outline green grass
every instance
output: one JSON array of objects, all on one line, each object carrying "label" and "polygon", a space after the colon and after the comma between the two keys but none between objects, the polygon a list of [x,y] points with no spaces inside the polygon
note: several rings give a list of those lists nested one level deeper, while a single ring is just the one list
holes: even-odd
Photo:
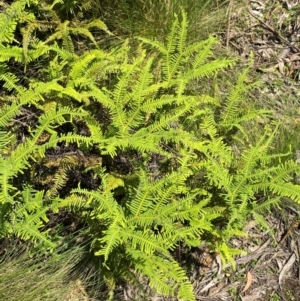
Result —
[{"label": "green grass", "polygon": [[141,36],[149,38],[157,38],[161,40],[165,38],[174,19],[174,14],[180,15],[181,9],[184,9],[188,15],[191,32],[190,38],[194,40],[202,39],[213,33],[223,29],[227,19],[228,7],[229,1],[197,0],[199,1],[185,0],[163,0],[159,1],[155,0],[105,0],[100,3],[102,13],[101,18],[108,26],[113,31],[120,36]]},{"label": "green grass", "polygon": [[85,245],[63,246],[58,249],[56,253],[51,255],[39,254],[32,255],[29,251],[32,250],[32,246],[20,242],[16,243],[8,242],[10,243],[2,243],[1,249],[5,254],[1,256],[0,269],[0,300],[11,301],[63,301],[67,300],[74,301],[80,300],[84,301],[87,294],[83,288],[91,286],[94,290],[98,286],[93,276],[90,272],[89,265],[86,260],[89,255]]}]

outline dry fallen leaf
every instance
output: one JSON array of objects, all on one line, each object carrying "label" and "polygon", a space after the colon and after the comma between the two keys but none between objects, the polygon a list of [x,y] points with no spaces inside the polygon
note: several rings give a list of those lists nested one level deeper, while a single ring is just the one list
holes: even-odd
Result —
[{"label": "dry fallen leaf", "polygon": [[244,288],[241,292],[242,293],[243,293],[249,289],[252,283],[253,279],[253,276],[252,275],[248,270],[247,275],[247,280],[246,284]]},{"label": "dry fallen leaf", "polygon": [[222,261],[221,256],[222,255],[218,254],[215,259],[218,265],[218,274],[217,274],[218,276],[221,275],[222,271]]}]

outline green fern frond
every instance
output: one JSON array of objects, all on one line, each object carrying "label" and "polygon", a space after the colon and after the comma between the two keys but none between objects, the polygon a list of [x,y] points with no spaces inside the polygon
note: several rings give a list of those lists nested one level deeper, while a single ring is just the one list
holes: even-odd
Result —
[{"label": "green fern frond", "polygon": [[[18,113],[22,104],[23,103],[19,103],[17,100],[11,103],[13,104],[10,105],[6,104],[1,107],[0,124],[1,127],[6,127],[14,116]],[[26,103],[24,100],[24,104]]]},{"label": "green fern frond", "polygon": [[8,61],[12,58],[13,58],[18,62],[24,62],[24,56],[23,49],[20,47],[15,46],[9,47],[1,45],[0,46],[0,62],[3,62]]},{"label": "green fern frond", "polygon": [[165,47],[164,43],[160,42],[156,40],[153,40],[155,41],[146,38],[138,37],[138,41],[139,40],[151,46],[156,49],[161,53],[165,55],[167,55],[168,51],[169,50]]},{"label": "green fern frond", "polygon": [[62,199],[58,197],[55,199],[53,200],[52,198],[52,202],[50,206],[51,209],[54,213],[58,213],[60,208],[67,208],[73,211],[74,212],[82,212],[80,211],[84,208],[90,208],[90,204],[89,204],[84,196],[81,196],[73,194],[69,196],[63,199]]},{"label": "green fern frond", "polygon": [[161,293],[165,295],[176,296],[183,300],[195,300],[192,284],[188,280],[186,275],[181,268],[177,262],[168,258],[163,257],[154,255],[145,254],[137,250],[130,250],[129,254],[131,255],[135,262],[143,262],[148,261],[149,263],[146,267],[143,265],[137,264],[137,270],[141,273],[149,277],[150,281],[150,287]]},{"label": "green fern frond", "polygon": [[68,61],[70,62],[77,61],[79,56],[75,53],[72,53],[65,49],[58,46],[57,42],[52,43],[54,44],[49,45],[48,46],[46,41],[40,45],[39,49],[43,49],[46,52],[53,51],[64,61]]},{"label": "green fern frond", "polygon": [[[181,14],[182,20],[180,26],[179,25],[178,40],[178,49],[180,53],[184,53],[186,49],[185,50],[187,43],[188,25],[188,22],[187,15],[182,9]],[[174,23],[176,23],[175,21]]]},{"label": "green fern frond", "polygon": [[4,86],[8,91],[12,91],[15,90],[16,92],[21,93],[23,89],[22,87],[18,85],[18,83],[19,79],[17,78],[15,74],[8,72],[4,65],[0,65],[0,80],[4,82],[3,88]]},{"label": "green fern frond", "polygon": [[[95,141],[93,138],[85,136],[73,134],[74,133],[69,133],[67,134],[63,134],[58,137],[57,135],[53,134],[50,137],[49,141],[35,148],[35,153],[38,158],[42,158],[45,157],[45,153],[48,148],[54,147],[58,144],[64,142],[68,143],[66,144],[74,143],[78,146],[86,146],[87,148],[93,145]],[[27,156],[28,152],[26,152]]]},{"label": "green fern frond", "polygon": [[91,40],[94,44],[96,48],[99,48],[98,44],[91,32],[86,27],[76,26],[76,24],[75,23],[75,27],[70,27],[69,30],[71,34],[75,34],[85,36]]},{"label": "green fern frond", "polygon": [[69,52],[74,52],[74,46],[73,42],[71,38],[68,34],[68,32],[65,32],[63,36],[63,45],[65,49]]},{"label": "green fern frond", "polygon": [[225,266],[227,262],[230,262],[234,270],[236,267],[236,263],[234,259],[234,256],[248,254],[245,251],[231,248],[225,243],[221,243],[219,246],[218,244],[217,251],[220,253],[222,261],[222,265]]},{"label": "green fern frond", "polygon": [[104,190],[101,190],[93,192],[85,190],[79,189],[75,189],[71,192],[75,193],[79,193],[86,196],[88,198],[87,203],[88,204],[97,204],[97,207],[95,209],[95,218],[100,218],[98,219],[104,218],[110,220],[115,220],[116,217],[119,217],[118,221],[122,222],[121,221],[125,218],[121,218],[123,214],[121,213],[122,211],[117,205],[115,201],[111,192],[102,193],[100,192]]},{"label": "green fern frond", "polygon": [[46,232],[41,232],[40,228],[44,226],[44,222],[47,222],[48,220],[46,213],[48,209],[43,203],[44,191],[34,191],[31,187],[25,188],[19,201],[15,207],[13,212],[11,216],[11,228],[18,237],[25,240],[31,239],[34,243],[42,243],[53,249],[56,245],[51,240],[47,238]]},{"label": "green fern frond", "polygon": [[[277,165],[273,170],[271,168],[270,171],[272,181],[280,183],[281,182],[292,182],[293,176],[293,175],[298,173],[300,168],[299,164],[296,162],[292,160],[289,160]],[[271,154],[269,163],[273,157]]]},{"label": "green fern frond", "polygon": [[12,137],[13,136],[10,132],[2,131],[1,129],[0,134],[0,154],[3,155],[3,153],[2,153],[8,144],[9,145],[11,143]]},{"label": "green fern frond", "polygon": [[250,68],[250,63],[249,66],[243,70],[243,71],[239,76],[237,82],[233,87],[230,93],[224,106],[224,110],[222,110],[221,114],[221,118],[220,125],[230,129],[234,127],[234,126],[239,127],[240,131],[242,128],[238,125],[240,125],[247,121],[254,120],[262,116],[267,116],[271,112],[267,110],[251,110],[249,111],[241,110],[241,105],[244,100],[244,98],[248,91],[258,86],[260,82],[255,82],[249,85],[249,80],[248,75]]},{"label": "green fern frond", "polygon": [[53,177],[52,179],[53,183],[51,186],[51,188],[46,192],[45,197],[50,199],[58,195],[60,189],[65,186],[66,183],[68,179],[68,171],[71,167],[67,165],[66,166],[62,165],[57,171]]},{"label": "green fern frond", "polygon": [[[124,241],[121,239],[119,231],[120,231],[120,227],[116,225],[113,226],[115,227],[112,227],[105,231],[103,231],[103,236],[100,240],[99,238],[99,244],[104,245],[103,248],[98,251],[94,252],[96,256],[104,256],[104,260],[107,261],[109,256],[113,250],[114,249]],[[114,222],[117,223],[117,220]]]},{"label": "green fern frond", "polygon": [[[217,42],[215,38],[211,37],[204,41],[188,45],[186,41],[188,26],[187,18],[184,12],[182,12],[182,20],[179,26],[178,18],[175,19],[171,30],[167,38],[167,43],[166,47],[163,43],[142,38],[138,38],[143,42],[151,46],[159,51],[163,59],[162,62],[162,69],[166,82],[170,85],[177,84],[180,80],[183,85],[180,90],[184,89],[184,84],[194,79],[215,74],[216,72],[232,66],[234,64],[234,60],[228,59],[218,59],[206,64],[204,61],[212,55],[211,48]],[[174,82],[171,81],[176,78]]]},{"label": "green fern frond", "polygon": [[222,71],[229,67],[231,67],[234,65],[234,61],[230,59],[217,59],[210,63],[206,63],[206,64],[201,66],[200,68],[191,70],[191,71],[186,73],[185,75],[185,79],[186,81],[190,81],[194,79],[199,79],[199,78],[211,76],[222,70]]},{"label": "green fern frond", "polygon": [[44,41],[45,44],[49,44],[51,42],[61,39],[64,50],[68,52],[69,53],[74,53],[74,46],[72,40],[70,36],[69,25],[70,22],[68,20],[63,23],[60,23],[57,28],[55,32]]},{"label": "green fern frond", "polygon": [[[79,82],[86,73],[88,69],[90,63],[97,58],[102,58],[104,57],[103,52],[99,51],[95,52],[96,51],[91,51],[89,52],[88,52],[81,57],[77,59],[77,61],[73,66],[69,74],[70,78]],[[78,86],[75,81],[75,87]]]},{"label": "green fern frond", "polygon": [[261,187],[267,186],[268,189],[277,195],[284,196],[289,198],[299,203],[300,203],[300,189],[299,185],[297,185],[290,183],[273,183],[273,182],[268,184],[264,183],[261,183]]},{"label": "green fern frond", "polygon": [[28,57],[28,50],[32,34],[39,26],[38,27],[38,23],[32,22],[25,27],[27,28],[22,28],[21,32],[22,32],[23,39],[22,44],[23,48],[23,52],[25,67],[28,62],[29,62]]},{"label": "green fern frond", "polygon": [[[188,290],[192,295],[192,287],[187,278],[184,271],[179,267],[174,270],[174,264],[179,265],[172,261],[169,252],[179,240],[194,245],[199,244],[199,236],[204,229],[214,229],[208,218],[216,218],[220,216],[219,212],[213,211],[206,215],[205,207],[210,200],[199,201],[195,210],[194,201],[206,191],[199,190],[189,193],[184,189],[185,183],[191,172],[187,166],[188,160],[183,158],[180,170],[168,174],[156,181],[152,181],[148,173],[142,170],[138,174],[139,180],[138,184],[130,189],[122,179],[100,172],[99,176],[102,180],[102,186],[97,192],[79,188],[72,191],[79,198],[68,198],[69,203],[91,205],[94,211],[90,214],[91,222],[102,220],[101,236],[94,241],[94,245],[98,247],[94,254],[104,257],[105,262],[109,262],[111,257],[119,250],[121,246],[126,246],[126,254],[137,256],[141,259],[147,257],[148,261],[133,261],[135,269],[153,281],[152,287],[164,293],[177,295]],[[168,268],[166,262],[162,271],[160,266],[151,264],[150,257],[160,254],[158,260],[164,261],[168,258],[173,269],[172,273],[160,273]],[[123,185],[130,190],[129,194],[123,199],[122,207],[114,198],[113,190]],[[176,287],[174,291],[167,285],[170,281],[176,283]],[[160,224],[163,228],[156,233],[151,228],[156,229]],[[184,226],[186,220],[190,220],[190,225]],[[159,280],[154,280],[159,273]],[[187,300],[193,300],[190,296]]]},{"label": "green fern frond", "polygon": [[9,43],[13,42],[14,38],[14,35],[18,21],[20,18],[25,8],[26,2],[27,1],[17,1],[9,5],[3,1],[1,1],[1,6],[5,9],[3,10],[5,11],[0,14],[0,44],[5,43]]},{"label": "green fern frond", "polygon": [[96,19],[92,21],[85,25],[87,26],[84,26],[88,29],[93,28],[98,28],[104,31],[108,34],[110,35],[114,35],[113,33],[109,31],[105,23],[99,19]]},{"label": "green fern frond", "polygon": [[[179,23],[178,16],[175,15],[174,22],[173,20],[172,26],[168,35],[166,38],[166,51],[168,54],[173,53],[176,51],[177,46],[178,36],[177,32],[179,28]],[[181,36],[186,34],[182,31],[181,32]],[[186,30],[186,25],[188,24],[184,24],[184,27]],[[187,21],[185,18],[184,21]]]},{"label": "green fern frond", "polygon": [[213,46],[217,44],[218,40],[214,37],[210,35],[206,40],[195,43],[189,45],[185,51],[191,55],[194,55],[195,57],[193,64],[193,68],[195,69],[199,69],[202,65],[204,65],[206,60],[213,55],[212,50]]}]

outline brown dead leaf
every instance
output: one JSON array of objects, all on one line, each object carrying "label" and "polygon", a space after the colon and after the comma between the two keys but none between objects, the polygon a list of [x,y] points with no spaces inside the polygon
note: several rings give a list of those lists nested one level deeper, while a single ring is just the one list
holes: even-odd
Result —
[{"label": "brown dead leaf", "polygon": [[244,288],[241,292],[242,293],[243,293],[249,289],[252,283],[253,279],[253,276],[252,275],[248,270],[247,275],[247,280],[246,284]]}]

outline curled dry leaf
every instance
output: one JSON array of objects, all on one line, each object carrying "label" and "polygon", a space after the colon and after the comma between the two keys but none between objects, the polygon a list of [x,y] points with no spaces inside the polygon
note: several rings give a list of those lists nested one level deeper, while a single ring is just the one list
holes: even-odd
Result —
[{"label": "curled dry leaf", "polygon": [[247,280],[246,284],[244,288],[241,292],[242,293],[243,293],[249,289],[252,283],[253,279],[253,276],[252,275],[248,270],[247,275]]}]

